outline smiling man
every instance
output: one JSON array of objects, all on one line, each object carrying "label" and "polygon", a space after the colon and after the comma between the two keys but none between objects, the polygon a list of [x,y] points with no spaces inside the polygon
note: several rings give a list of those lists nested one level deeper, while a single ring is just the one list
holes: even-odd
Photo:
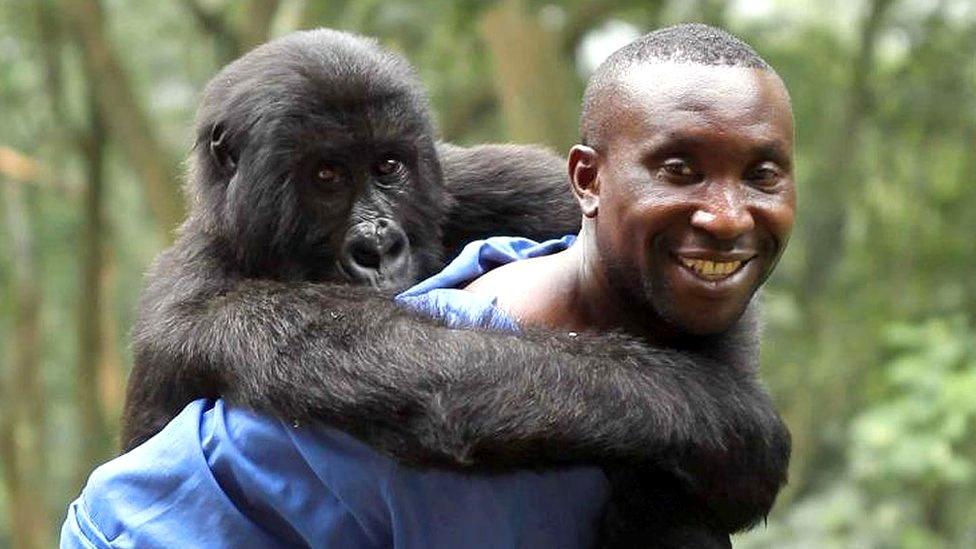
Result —
[{"label": "smiling man", "polygon": [[[710,336],[724,334],[740,319],[756,292],[770,274],[786,246],[793,225],[796,201],[793,174],[793,122],[789,95],[780,77],[746,44],[718,29],[696,24],[672,27],[648,34],[613,54],[595,73],[587,86],[581,120],[581,144],[572,148],[567,162],[573,190],[583,210],[581,233],[558,252],[503,265],[472,282],[466,289],[491,300],[522,327],[535,326],[570,330],[623,331],[661,346],[682,346],[693,340],[709,346]],[[720,529],[705,537],[697,525],[688,530],[681,524],[690,508],[669,511],[631,500],[611,503],[612,512],[637,517],[655,537],[654,547],[729,547],[728,532]],[[643,533],[630,531],[604,543],[629,547]],[[646,485],[650,494],[661,488]]]},{"label": "smiling man", "polygon": [[662,345],[686,335],[704,335],[724,332],[740,317],[757,289],[769,275],[786,245],[794,220],[795,196],[792,167],[793,126],[789,95],[777,74],[747,46],[722,31],[701,25],[684,25],[649,34],[613,54],[593,75],[586,92],[581,123],[582,144],[572,148],[568,163],[573,189],[583,209],[584,221],[577,241],[560,253],[504,265],[467,286],[469,291],[497,296],[497,306],[524,324],[578,330],[623,330]]}]

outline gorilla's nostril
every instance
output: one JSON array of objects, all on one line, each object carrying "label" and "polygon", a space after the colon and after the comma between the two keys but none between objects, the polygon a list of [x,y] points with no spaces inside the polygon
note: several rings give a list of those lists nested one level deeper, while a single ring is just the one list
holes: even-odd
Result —
[{"label": "gorilla's nostril", "polygon": [[350,251],[353,261],[360,267],[370,269],[378,269],[381,262],[381,255],[376,247],[367,242],[360,242],[353,246]]},{"label": "gorilla's nostril", "polygon": [[386,255],[392,258],[396,258],[403,254],[406,250],[406,238],[398,234],[390,243],[386,253]]},{"label": "gorilla's nostril", "polygon": [[348,275],[355,279],[372,281],[378,277],[398,277],[410,267],[409,255],[410,243],[405,233],[395,221],[379,219],[375,221],[361,223],[350,229],[350,234],[344,244],[340,260]]}]

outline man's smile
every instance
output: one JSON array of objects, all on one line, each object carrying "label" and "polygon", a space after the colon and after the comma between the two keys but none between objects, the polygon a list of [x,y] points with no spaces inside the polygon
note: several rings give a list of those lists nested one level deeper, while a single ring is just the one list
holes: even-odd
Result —
[{"label": "man's smile", "polygon": [[728,277],[736,271],[743,265],[743,261],[713,261],[705,259],[694,259],[681,257],[680,260],[682,264],[696,274],[707,280],[711,281],[724,279]]},{"label": "man's smile", "polygon": [[757,254],[753,252],[719,252],[694,250],[677,252],[672,255],[685,272],[689,273],[699,280],[711,283],[710,286],[727,281],[732,285],[739,277],[735,276],[744,271]]}]

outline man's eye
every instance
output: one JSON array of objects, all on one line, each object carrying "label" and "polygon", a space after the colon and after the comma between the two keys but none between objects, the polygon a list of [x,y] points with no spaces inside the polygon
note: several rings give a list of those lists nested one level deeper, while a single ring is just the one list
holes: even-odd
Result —
[{"label": "man's eye", "polygon": [[381,176],[390,175],[398,172],[403,169],[403,164],[398,160],[391,158],[387,158],[377,163],[374,167],[374,172]]},{"label": "man's eye", "polygon": [[691,166],[687,161],[680,159],[667,159],[659,168],[659,172],[663,175],[670,178],[689,179],[695,175]]},{"label": "man's eye", "polygon": [[780,170],[773,165],[767,164],[762,164],[751,171],[748,176],[748,180],[754,185],[761,187],[773,187],[778,183],[782,175]]},{"label": "man's eye", "polygon": [[339,180],[339,172],[335,166],[328,164],[324,164],[320,166],[316,176],[319,181],[329,184],[333,184]]}]

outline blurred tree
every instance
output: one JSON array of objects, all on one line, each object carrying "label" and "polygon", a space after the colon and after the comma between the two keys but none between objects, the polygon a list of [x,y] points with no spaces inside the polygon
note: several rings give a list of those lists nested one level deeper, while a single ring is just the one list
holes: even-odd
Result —
[{"label": "blurred tree", "polygon": [[170,234],[183,218],[182,201],[177,183],[176,160],[160,140],[149,117],[131,84],[130,78],[106,33],[103,7],[99,0],[65,0],[64,7],[81,46],[88,80],[97,90],[95,95],[101,108],[117,136],[117,141],[128,157],[133,169],[138,172],[145,187],[146,199],[166,240],[171,239]]},{"label": "blurred tree", "polygon": [[81,486],[93,467],[112,456],[113,440],[107,418],[111,417],[116,420],[121,409],[121,380],[119,367],[106,363],[106,347],[110,347],[111,336],[105,329],[103,301],[105,294],[104,282],[108,265],[104,252],[105,232],[105,220],[103,212],[106,144],[107,136],[98,105],[93,96],[90,105],[90,122],[82,147],[82,157],[86,166],[81,243],[81,292],[78,313],[79,346],[77,356],[77,377],[75,393],[80,419],[83,448],[78,460],[77,477]]},{"label": "blurred tree", "polygon": [[81,486],[92,468],[112,455],[114,447],[110,419],[114,423],[121,409],[122,389],[122,365],[112,360],[113,336],[114,314],[102,305],[107,291],[104,283],[109,264],[104,252],[106,245],[104,210],[104,186],[107,133],[92,83],[86,81],[88,110],[86,127],[76,127],[68,113],[63,71],[64,30],[56,14],[54,1],[42,0],[36,7],[38,35],[41,43],[47,96],[55,119],[59,121],[58,141],[60,148],[78,155],[85,167],[82,191],[82,226],[79,250],[80,258],[81,289],[79,293],[77,326],[78,340],[74,389],[82,447],[77,460],[74,474],[77,484]]},{"label": "blurred tree", "polygon": [[[500,106],[507,134],[513,141],[527,143],[546,143],[557,146],[559,150],[566,150],[574,141],[577,133],[575,120],[565,115],[578,108],[570,68],[564,57],[560,55],[558,28],[546,28],[540,14],[528,14],[520,0],[505,0],[484,14],[481,29],[482,36],[491,54],[497,94],[501,100]],[[559,27],[557,21],[549,21],[550,27]]]},{"label": "blurred tree", "polygon": [[43,486],[48,464],[46,442],[47,415],[45,393],[41,379],[40,356],[41,342],[40,309],[41,291],[38,283],[37,248],[31,225],[36,214],[35,169],[27,168],[33,163],[22,157],[12,168],[9,161],[12,152],[6,151],[7,162],[0,166],[0,175],[8,234],[12,244],[13,283],[8,293],[13,305],[13,328],[9,338],[17,344],[6,348],[9,357],[5,357],[0,405],[0,457],[4,464],[4,477],[9,499],[9,530],[14,533],[14,547],[31,549],[51,546],[48,511],[44,501],[44,492],[37,488]]},{"label": "blurred tree", "polygon": [[[826,146],[801,185],[799,237],[803,239],[804,261],[797,289],[798,304],[804,315],[801,325],[811,336],[806,340],[812,347],[807,350],[809,356],[816,356],[812,348],[829,345],[828,341],[837,337],[833,321],[835,302],[825,298],[824,293],[831,285],[837,267],[845,257],[845,230],[851,210],[845,206],[852,200],[865,174],[861,159],[862,135],[865,120],[871,113],[872,80],[877,42],[884,16],[891,4],[891,0],[869,0],[859,31],[857,51],[849,67],[847,90],[839,95],[845,103],[831,139],[822,144]],[[823,412],[816,398],[818,393],[809,390],[811,385],[829,383],[824,376],[834,373],[829,369],[808,364],[798,372],[802,379],[797,385],[804,388],[787,412],[794,439],[794,457],[791,463],[791,480],[788,494],[803,490],[809,478],[808,466],[818,459],[815,449]],[[847,383],[834,387],[838,404],[834,411],[844,413],[846,394],[851,385]],[[843,365],[844,358],[827,354],[826,359]],[[805,189],[815,189],[816,199],[806,199],[811,193]]]},{"label": "blurred tree", "polygon": [[228,17],[226,6],[221,9],[210,9],[199,0],[183,0],[182,3],[186,10],[193,16],[200,27],[215,43],[218,59],[223,65],[230,62],[254,47],[267,41],[271,36],[272,25],[281,4],[280,0],[247,0],[245,9],[234,11],[238,18]]}]

